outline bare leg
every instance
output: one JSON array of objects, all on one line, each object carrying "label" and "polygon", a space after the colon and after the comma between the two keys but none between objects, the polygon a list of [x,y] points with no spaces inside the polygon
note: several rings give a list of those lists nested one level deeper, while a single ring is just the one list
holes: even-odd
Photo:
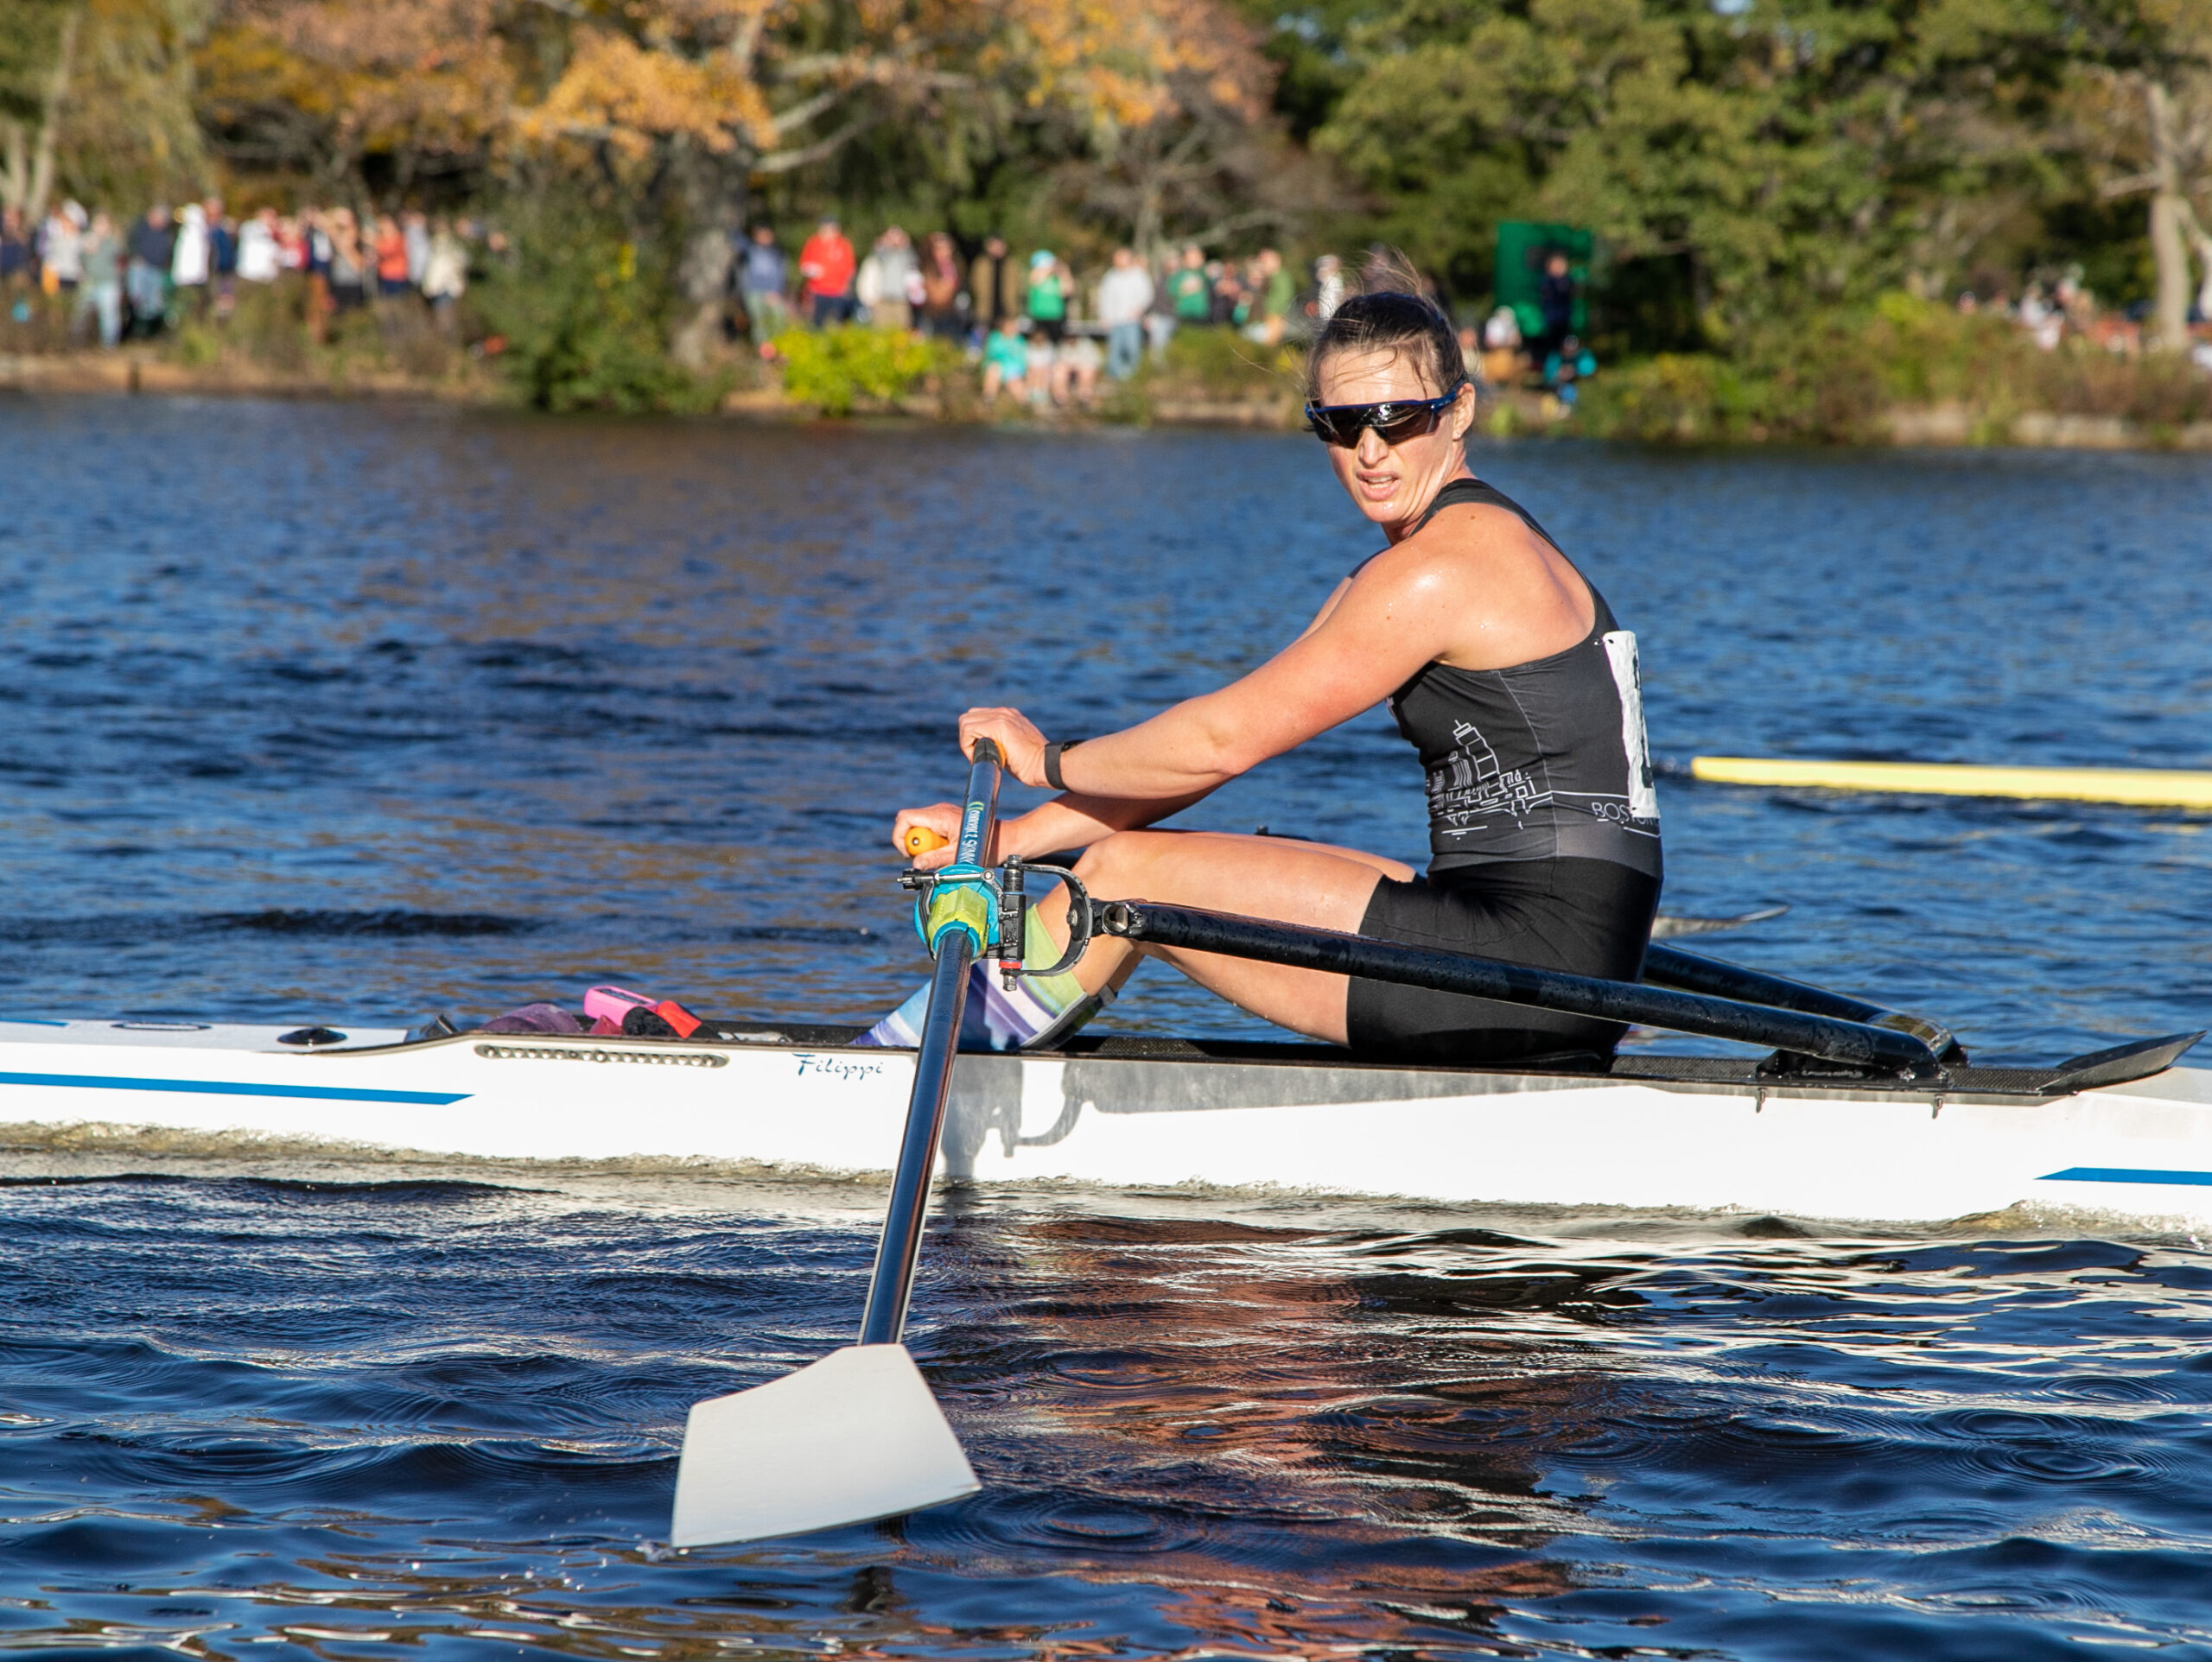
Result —
[{"label": "bare leg", "polygon": [[[1198,906],[1346,932],[1357,931],[1379,877],[1406,880],[1413,870],[1402,863],[1350,848],[1281,839],[1199,832],[1133,831],[1116,834],[1087,849],[1075,871],[1096,899],[1135,898]],[[1248,1012],[1312,1037],[1344,1044],[1347,980],[1343,976],[1102,937],[1092,942],[1073,973],[1087,992],[1125,981],[1142,955],[1155,956]],[[1039,898],[1039,915],[1060,946],[1066,941],[1065,908],[1057,903],[1058,890]]]}]

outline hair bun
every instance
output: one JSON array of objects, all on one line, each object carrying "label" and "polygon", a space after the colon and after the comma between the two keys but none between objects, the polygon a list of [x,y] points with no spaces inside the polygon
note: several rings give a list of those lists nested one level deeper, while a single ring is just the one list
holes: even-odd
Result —
[{"label": "hair bun", "polygon": [[1359,272],[1359,287],[1363,293],[1395,293],[1427,299],[1427,284],[1408,257],[1396,247],[1378,244],[1370,248]]}]

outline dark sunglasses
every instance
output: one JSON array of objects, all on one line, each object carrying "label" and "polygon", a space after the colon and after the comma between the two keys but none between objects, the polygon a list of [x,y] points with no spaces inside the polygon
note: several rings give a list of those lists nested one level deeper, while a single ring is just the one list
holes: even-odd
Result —
[{"label": "dark sunglasses", "polygon": [[1344,448],[1357,446],[1362,431],[1373,428],[1386,444],[1395,445],[1432,431],[1446,410],[1456,403],[1459,391],[1468,384],[1463,379],[1440,397],[1421,400],[1398,400],[1375,403],[1324,406],[1307,403],[1303,410],[1310,430],[1326,443]]}]

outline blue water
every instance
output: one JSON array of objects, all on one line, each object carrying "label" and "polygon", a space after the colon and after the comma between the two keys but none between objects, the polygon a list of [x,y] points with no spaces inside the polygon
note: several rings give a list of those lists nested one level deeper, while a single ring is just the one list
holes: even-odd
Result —
[{"label": "blue water", "polygon": [[[705,1171],[470,1166],[15,1129],[0,1172],[0,1649],[244,1656],[283,1643],[322,1655],[1268,1656],[2074,1657],[2088,1642],[2212,1658],[2212,1257],[2190,1240],[2113,1239],[2064,1221],[1877,1240],[1772,1221],[981,1191],[952,1198],[931,1232],[912,1340],[988,1487],[962,1506],[771,1548],[671,1554],[662,1545],[683,1407],[826,1352],[855,1324],[880,1192]],[[950,718],[970,701],[1018,701],[1052,731],[1098,732],[1216,682],[1280,644],[1370,544],[1304,439],[543,422],[423,409],[114,400],[0,402],[0,1013],[398,1022],[438,1008],[474,1017],[611,978],[727,1015],[871,1016],[918,974],[885,836],[890,809],[955,788]],[[1478,465],[1550,524],[1640,638],[1657,751],[2212,767],[2211,463],[2197,458],[2006,454],[1660,455],[1560,445],[1482,451]],[[1983,1056],[2050,1057],[2212,1019],[2212,818],[2085,806],[1742,792],[1663,778],[1670,910],[1792,907],[1780,921],[1700,944],[1941,1017]],[[1234,785],[1192,817],[1418,851],[1419,776],[1384,722],[1367,718]],[[1112,1014],[1128,1030],[1256,1034],[1259,1025],[1148,969]]]}]

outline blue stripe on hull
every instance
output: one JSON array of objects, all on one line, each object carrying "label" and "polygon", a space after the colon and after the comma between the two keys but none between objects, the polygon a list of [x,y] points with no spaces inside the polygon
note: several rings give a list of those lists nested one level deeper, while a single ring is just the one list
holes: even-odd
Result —
[{"label": "blue stripe on hull", "polygon": [[0,1086],[9,1085],[219,1095],[251,1096],[435,1106],[450,1105],[467,1099],[468,1094],[458,1094],[162,1079],[137,1076],[108,1076],[0,1071]]},{"label": "blue stripe on hull", "polygon": [[2212,1186],[2212,1171],[2126,1168],[2074,1167],[2046,1175],[2037,1180],[2205,1186]]}]

